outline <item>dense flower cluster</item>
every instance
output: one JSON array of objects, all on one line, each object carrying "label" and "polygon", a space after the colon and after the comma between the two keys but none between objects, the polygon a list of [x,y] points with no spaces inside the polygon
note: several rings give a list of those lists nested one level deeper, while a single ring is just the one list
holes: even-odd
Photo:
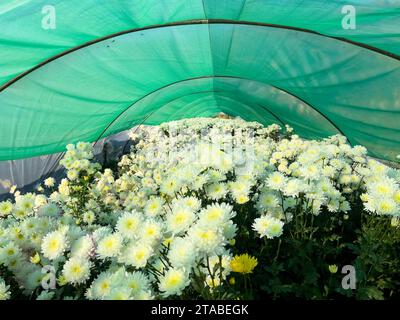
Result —
[{"label": "dense flower cluster", "polygon": [[[400,172],[365,156],[366,149],[360,146],[350,147],[343,136],[334,136],[321,141],[307,141],[293,134],[289,127],[283,134],[277,125],[265,126],[240,120],[204,119],[192,119],[167,123],[148,131],[144,130],[132,136],[133,145],[130,154],[122,156],[116,169],[103,168],[93,161],[92,146],[85,142],[67,146],[67,152],[61,163],[66,168],[66,176],[58,185],[52,177],[44,181],[45,193],[15,193],[15,201],[0,202],[0,269],[5,274],[0,281],[0,299],[6,299],[13,295],[9,290],[11,283],[27,297],[33,296],[39,299],[156,299],[180,295],[192,298],[194,291],[203,296],[229,284],[229,276],[235,273],[250,273],[260,263],[248,255],[237,257],[236,241],[238,233],[249,235],[249,241],[269,240],[285,236],[286,227],[296,223],[299,215],[317,216],[322,213],[345,216],[350,215],[354,204],[363,201],[365,213],[390,216],[396,222],[400,215]],[[49,267],[54,272],[43,273],[43,267]],[[51,283],[51,276],[56,280],[53,287],[44,284]]]},{"label": "dense flower cluster", "polygon": [[9,286],[6,286],[6,285],[3,279],[0,278],[0,300],[8,300],[10,297]]}]

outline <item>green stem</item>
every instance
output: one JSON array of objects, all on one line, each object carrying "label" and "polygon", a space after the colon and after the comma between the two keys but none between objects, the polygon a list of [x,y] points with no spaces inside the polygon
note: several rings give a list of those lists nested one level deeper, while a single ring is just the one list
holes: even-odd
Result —
[{"label": "green stem", "polygon": [[211,278],[212,282],[212,286],[215,287],[214,276],[214,275],[211,271],[209,262],[209,258],[207,255],[207,269]]},{"label": "green stem", "polygon": [[277,250],[275,258],[274,257],[274,262],[276,262],[279,256],[280,251],[281,243],[282,242],[280,238],[279,240]]}]

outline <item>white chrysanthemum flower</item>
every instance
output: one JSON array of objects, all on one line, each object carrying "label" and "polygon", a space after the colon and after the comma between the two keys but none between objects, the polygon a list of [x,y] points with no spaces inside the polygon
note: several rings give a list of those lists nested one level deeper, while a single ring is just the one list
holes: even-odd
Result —
[{"label": "white chrysanthemum flower", "polygon": [[238,204],[244,204],[250,201],[250,198],[248,194],[244,193],[240,193],[238,194],[233,194],[235,202]]},{"label": "white chrysanthemum flower", "polygon": [[35,205],[35,199],[33,195],[34,194],[28,194],[24,195],[16,197],[16,207],[17,207],[26,212],[28,212],[32,211]]},{"label": "white chrysanthemum flower", "polygon": [[186,182],[192,182],[197,173],[193,168],[192,166],[185,166],[179,170],[179,176],[182,180]]},{"label": "white chrysanthemum flower", "polygon": [[271,189],[276,190],[283,190],[285,186],[287,179],[282,173],[278,172],[274,172],[269,176],[267,180],[267,184]]},{"label": "white chrysanthemum flower", "polygon": [[222,224],[226,222],[232,218],[236,216],[236,214],[233,210],[233,207],[225,203],[220,204],[213,204],[208,206],[204,209],[200,211],[199,215],[199,219],[200,223],[214,227],[217,227]]},{"label": "white chrysanthemum flower", "polygon": [[66,223],[62,223],[58,224],[58,221],[54,219],[48,217],[44,217],[41,219],[47,219],[52,229],[56,227],[58,227],[58,231],[64,233],[69,240],[75,240],[80,236],[86,233],[81,229],[81,227],[72,222],[75,220],[65,220],[70,222]]},{"label": "white chrysanthemum flower", "polygon": [[329,178],[334,178],[336,173],[336,169],[332,166],[328,165],[326,165],[322,167],[321,171],[323,175]]},{"label": "white chrysanthemum flower", "polygon": [[42,252],[44,256],[45,257],[51,260],[57,259],[59,257],[63,254],[67,247],[66,231],[62,230],[56,230],[46,235],[43,239],[41,247]]},{"label": "white chrysanthemum flower", "polygon": [[182,232],[187,230],[193,222],[195,218],[195,215],[193,211],[189,207],[183,206],[177,207],[179,206],[175,206],[172,212],[168,214],[166,218],[166,222],[167,230],[172,232],[174,234],[178,234]]},{"label": "white chrysanthemum flower", "polygon": [[307,180],[318,180],[321,176],[321,167],[318,166],[314,164],[310,164],[304,166],[299,169],[300,171],[300,176]]},{"label": "white chrysanthemum flower", "polygon": [[150,282],[148,278],[144,273],[140,272],[132,272],[134,273],[129,273],[127,276],[126,283],[127,287],[131,289],[131,291],[132,295],[137,296],[142,294],[142,292],[148,292],[150,288]]},{"label": "white chrysanthemum flower", "polygon": [[400,190],[398,190],[394,192],[393,195],[393,199],[396,203],[400,205]]},{"label": "white chrysanthemum flower", "polygon": [[372,171],[373,172],[377,175],[379,176],[383,176],[386,175],[386,174],[389,169],[387,166],[373,159],[368,159],[368,164]]},{"label": "white chrysanthemum flower", "polygon": [[162,198],[158,197],[151,197],[147,202],[144,208],[144,210],[145,214],[151,217],[154,217],[161,214],[163,210],[164,201]]},{"label": "white chrysanthemum flower", "polygon": [[155,298],[151,290],[146,290],[148,291],[141,291],[134,297],[138,300],[154,300]]},{"label": "white chrysanthemum flower", "polygon": [[42,280],[49,276],[49,274],[43,274],[41,269],[36,267],[35,267],[31,270],[30,270],[26,277],[26,280],[24,285],[26,290],[33,291],[42,285]]},{"label": "white chrysanthemum flower", "polygon": [[103,272],[93,281],[91,285],[86,294],[86,296],[90,299],[101,299],[108,295],[111,291],[113,282],[112,281],[112,275],[108,272]]},{"label": "white chrysanthemum flower", "polygon": [[211,183],[218,183],[222,181],[226,180],[226,175],[220,171],[218,170],[213,169],[209,169],[207,172],[210,182]]},{"label": "white chrysanthemum flower", "polygon": [[232,220],[228,220],[230,221],[226,222],[222,225],[222,229],[223,235],[227,240],[231,240],[231,239],[235,238],[236,234],[238,229],[236,224],[234,224]]},{"label": "white chrysanthemum flower", "polygon": [[67,175],[68,179],[72,181],[76,180],[77,179],[79,175],[79,171],[74,169],[70,169],[72,170],[68,170]]},{"label": "white chrysanthemum flower", "polygon": [[339,209],[340,212],[342,212],[346,213],[351,210],[351,207],[349,202],[343,197],[340,202]]},{"label": "white chrysanthemum flower", "polygon": [[286,184],[283,190],[283,192],[286,196],[293,197],[298,197],[301,192],[305,193],[306,191],[307,193],[308,186],[302,180],[298,179],[290,179]]},{"label": "white chrysanthemum flower", "polygon": [[339,199],[329,199],[328,204],[327,202],[327,207],[328,211],[334,213],[334,212],[338,212],[340,207],[340,203]]},{"label": "white chrysanthemum flower", "polygon": [[185,267],[189,270],[196,258],[196,249],[193,243],[189,239],[185,238],[176,238],[172,243],[170,249],[168,253],[168,258],[171,263],[173,267]]},{"label": "white chrysanthemum flower", "polygon": [[15,226],[10,226],[8,229],[8,239],[14,242],[18,245],[22,246],[25,244],[23,243],[26,239],[26,234],[23,233],[23,231],[25,230],[21,229],[22,225],[13,225]]},{"label": "white chrysanthemum flower", "polygon": [[13,242],[8,242],[5,246],[1,247],[0,248],[0,263],[4,264],[7,266],[9,266],[11,262],[17,259],[21,256],[21,249],[18,245]]},{"label": "white chrysanthemum flower", "polygon": [[260,236],[261,237],[266,236],[268,227],[270,226],[271,221],[271,217],[266,215],[259,218],[256,218],[252,226],[253,230],[255,230]]},{"label": "white chrysanthemum flower", "polygon": [[0,300],[6,300],[10,299],[11,295],[11,293],[9,291],[10,286],[7,286],[2,278],[0,278]]},{"label": "white chrysanthemum flower", "polygon": [[21,222],[20,226],[21,228],[21,232],[25,235],[32,235],[38,228],[38,224],[36,218],[32,217],[30,218],[28,218]]},{"label": "white chrysanthemum flower", "polygon": [[279,237],[282,233],[283,231],[283,227],[284,223],[278,219],[268,215],[266,215],[259,218],[255,219],[253,224],[252,226],[255,231],[259,234],[261,238],[265,236],[269,239],[271,239],[275,237]]},{"label": "white chrysanthemum flower", "polygon": [[220,158],[217,163],[217,167],[221,172],[226,173],[232,170],[234,166],[233,157],[234,156],[230,154],[226,154]]},{"label": "white chrysanthemum flower", "polygon": [[106,300],[131,300],[133,299],[131,295],[131,289],[127,287],[116,287],[111,290],[111,292],[103,299]]},{"label": "white chrysanthemum flower", "polygon": [[205,174],[203,174],[198,176],[194,179],[194,180],[191,185],[191,188],[195,191],[201,190],[204,186],[209,180],[209,176]]},{"label": "white chrysanthemum flower", "polygon": [[228,191],[224,183],[215,183],[206,187],[206,191],[209,198],[214,200],[218,200],[222,198],[226,195]]},{"label": "white chrysanthemum flower", "polygon": [[345,165],[346,164],[344,160],[343,159],[335,158],[330,160],[330,165],[336,170],[341,170]]},{"label": "white chrysanthemum flower", "polygon": [[260,211],[264,211],[270,209],[274,209],[278,207],[280,205],[278,197],[274,194],[270,192],[264,192],[260,194],[260,195],[256,205],[257,207]]},{"label": "white chrysanthemum flower", "polygon": [[198,224],[189,229],[188,234],[190,241],[192,241],[196,248],[202,252],[202,253],[215,254],[222,249],[226,242],[226,239],[223,237],[222,230],[211,228],[207,225],[200,225]]},{"label": "white chrysanthemum flower", "polygon": [[85,235],[74,241],[71,247],[71,257],[84,258],[88,258],[91,253],[94,252],[94,242],[93,238],[89,235]]},{"label": "white chrysanthemum flower", "polygon": [[250,186],[249,182],[244,180],[245,179],[238,179],[238,180],[231,182],[228,183],[229,187],[229,189],[232,193],[233,195],[240,194],[248,194],[250,190]]},{"label": "white chrysanthemum flower", "polygon": [[108,235],[110,235],[112,233],[112,229],[109,227],[104,226],[96,229],[93,233],[93,240],[94,238],[95,242],[99,242],[102,239]]},{"label": "white chrysanthemum flower", "polygon": [[159,289],[164,297],[168,297],[174,295],[180,295],[185,288],[190,284],[189,274],[183,269],[175,268],[171,268],[166,272],[164,276],[160,277],[159,282]]},{"label": "white chrysanthemum flower", "polygon": [[64,277],[66,281],[72,284],[80,284],[85,282],[89,279],[90,275],[91,263],[86,259],[77,258],[73,257],[68,260],[64,265],[62,272]]},{"label": "white chrysanthemum flower", "polygon": [[58,190],[61,195],[67,197],[65,196],[69,196],[70,192],[69,181],[66,179],[62,179],[61,182],[58,187]]},{"label": "white chrysanthemum flower", "polygon": [[351,175],[347,174],[344,174],[339,177],[339,183],[344,185],[348,185],[352,182],[352,178]]},{"label": "white chrysanthemum flower", "polygon": [[99,241],[97,248],[97,253],[100,259],[104,259],[118,256],[121,250],[123,243],[123,239],[119,233],[114,233],[104,237],[103,239]]},{"label": "white chrysanthemum flower", "polygon": [[131,212],[133,213],[124,213],[119,219],[116,227],[119,232],[126,238],[131,239],[138,236],[139,231],[141,227],[142,221],[142,216],[140,213],[136,212]]},{"label": "white chrysanthemum flower", "polygon": [[393,215],[398,214],[400,209],[397,205],[395,201],[389,198],[381,198],[376,200],[375,205],[375,210],[377,214],[384,215]]},{"label": "white chrysanthemum flower", "polygon": [[397,190],[397,186],[395,181],[393,179],[387,178],[382,178],[378,181],[373,183],[368,184],[367,186],[370,193],[378,197],[384,197],[393,195],[393,193]]},{"label": "white chrysanthemum flower", "polygon": [[[198,211],[201,207],[201,201],[196,197],[193,196],[191,197],[178,198],[177,201],[182,203],[182,205],[184,205],[190,208],[194,212]],[[173,201],[173,205],[175,204]]]},{"label": "white chrysanthemum flower", "polygon": [[159,221],[150,219],[144,222],[141,228],[139,238],[140,236],[140,240],[150,244],[153,243],[161,238],[163,234],[163,229],[164,225],[160,222]]},{"label": "white chrysanthemum flower", "polygon": [[34,199],[34,207],[36,208],[44,205],[47,204],[47,197],[45,195],[41,194],[37,195],[36,195]]},{"label": "white chrysanthemum flower", "polygon": [[71,152],[72,150],[77,151],[85,152],[86,150],[90,150],[90,147],[88,147],[86,142],[79,142],[73,147],[75,148],[68,151]]},{"label": "white chrysanthemum flower", "polygon": [[40,216],[56,217],[59,213],[59,207],[54,203],[49,203],[40,207],[40,208],[38,211],[37,215]]},{"label": "white chrysanthemum flower", "polygon": [[149,245],[145,243],[141,243],[137,242],[137,243],[129,245],[124,252],[122,258],[121,258],[126,264],[131,265],[137,268],[142,268],[146,266],[148,259],[152,256],[153,252],[153,250]]},{"label": "white chrysanthemum flower", "polygon": [[4,217],[10,214],[12,214],[11,213],[13,209],[13,204],[9,201],[2,201],[4,202],[0,202],[0,217]]},{"label": "white chrysanthemum flower", "polygon": [[30,212],[23,208],[19,206],[14,207],[13,216],[19,220],[22,220],[28,216]]},{"label": "white chrysanthemum flower", "polygon": [[55,183],[55,179],[51,177],[48,178],[44,180],[44,185],[47,187],[54,187]]},{"label": "white chrysanthemum flower", "polygon": [[83,215],[83,219],[82,217],[83,222],[84,222],[89,225],[93,224],[96,219],[96,216],[94,212],[90,210],[88,211],[86,211]]},{"label": "white chrysanthemum flower", "polygon": [[[315,216],[319,215],[320,212],[322,208],[322,205],[326,202],[321,200],[316,199],[312,201],[312,203],[311,210],[312,214],[317,215]],[[344,209],[346,207],[342,206],[344,207],[339,207]],[[346,212],[345,210],[344,212]]]},{"label": "white chrysanthemum flower", "polygon": [[165,194],[172,196],[181,188],[181,184],[180,181],[177,180],[176,177],[172,177],[167,179],[161,184],[160,191]]}]

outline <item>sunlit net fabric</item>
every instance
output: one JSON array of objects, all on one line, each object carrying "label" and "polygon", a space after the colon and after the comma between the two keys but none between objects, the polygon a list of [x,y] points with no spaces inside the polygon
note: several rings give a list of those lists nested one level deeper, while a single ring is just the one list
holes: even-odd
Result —
[{"label": "sunlit net fabric", "polygon": [[[113,1],[87,0],[51,1],[57,13],[57,27],[53,30],[42,29],[42,7],[49,4],[46,0],[10,0],[0,2],[0,160],[20,159],[59,152],[69,143],[98,140],[140,124],[157,124],[170,120],[194,117],[214,116],[220,112],[267,124],[289,124],[304,138],[319,138],[339,133],[346,135],[350,143],[366,145],[372,156],[392,160],[400,151],[400,1],[337,1],[195,0]],[[343,15],[340,8],[345,5],[353,5],[357,11],[357,26],[355,30],[345,30],[342,26]]]}]

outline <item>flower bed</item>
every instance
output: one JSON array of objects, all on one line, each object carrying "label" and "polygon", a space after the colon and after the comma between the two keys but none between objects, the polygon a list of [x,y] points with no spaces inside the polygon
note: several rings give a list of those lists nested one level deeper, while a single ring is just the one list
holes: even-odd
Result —
[{"label": "flower bed", "polygon": [[[130,154],[122,156],[118,163],[110,163],[103,167],[94,161],[91,144],[69,145],[62,163],[68,176],[58,183],[51,178],[44,181],[44,193],[15,194],[15,201],[0,202],[0,298],[51,299],[195,299],[328,298],[349,297],[378,299],[398,296],[400,263],[399,256],[400,172],[365,156],[366,149],[360,146],[350,147],[343,136],[335,136],[319,141],[301,140],[288,126],[283,132],[277,124],[266,127],[236,119],[192,119],[167,123],[148,131],[132,136],[133,146]],[[344,265],[353,267],[356,273],[356,288],[349,289],[342,285],[343,274],[339,272]]]}]

